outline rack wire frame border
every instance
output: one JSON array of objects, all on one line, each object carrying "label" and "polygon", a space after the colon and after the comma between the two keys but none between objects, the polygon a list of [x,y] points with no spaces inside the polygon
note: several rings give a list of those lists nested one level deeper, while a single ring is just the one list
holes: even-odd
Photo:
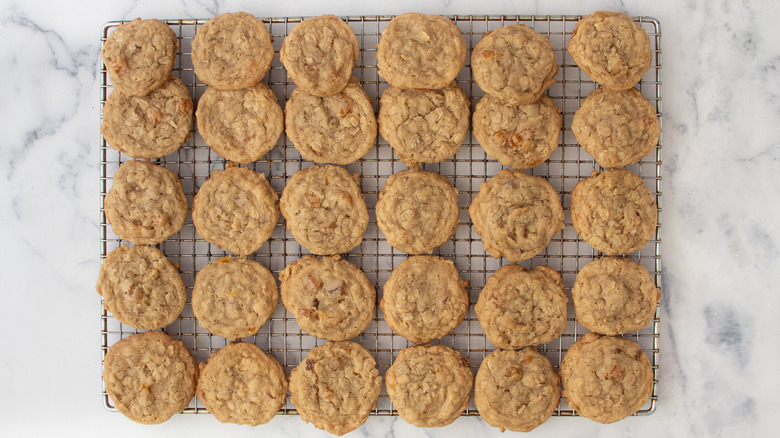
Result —
[{"label": "rack wire frame border", "polygon": [[[525,172],[547,178],[561,195],[566,215],[564,228],[542,254],[522,263],[526,268],[546,263],[561,273],[568,292],[580,267],[601,255],[581,240],[571,225],[567,200],[575,183],[601,167],[577,145],[570,128],[572,115],[596,84],[579,69],[566,50],[571,30],[583,16],[562,16],[479,15],[475,16],[450,16],[459,27],[468,45],[467,61],[456,80],[470,98],[472,111],[482,93],[473,80],[470,65],[470,52],[486,31],[514,23],[525,24],[551,39],[560,69],[554,85],[546,92],[562,110],[563,125],[558,148],[548,162]],[[422,166],[446,176],[459,190],[460,219],[457,234],[434,253],[454,260],[462,277],[469,280],[470,308],[465,320],[454,332],[436,343],[447,345],[466,355],[475,374],[482,359],[496,348],[484,336],[472,308],[487,277],[508,261],[493,259],[485,253],[471,226],[467,210],[469,203],[479,190],[479,184],[504,167],[486,156],[468,128],[469,132],[458,154],[442,163]],[[388,176],[402,169],[387,142],[378,136],[375,146],[362,160],[345,167],[361,175],[361,183],[371,217],[363,244],[344,256],[364,270],[378,290],[377,303],[381,296],[381,285],[395,266],[408,255],[390,247],[377,229],[373,209],[378,192]],[[191,289],[198,267],[227,253],[199,239],[189,218],[183,230],[158,246],[171,260],[178,263],[188,291],[187,305],[181,316],[163,331],[184,342],[200,363],[226,343],[197,326],[190,304]],[[301,333],[294,319],[280,303],[275,313],[258,334],[247,339],[276,357],[288,374],[312,347],[326,342]],[[190,138],[177,153],[153,161],[177,172],[185,188],[190,206],[197,188],[214,169],[224,168],[225,160],[208,150],[193,122]],[[354,16],[342,18],[353,28],[361,44],[360,63],[354,71],[378,111],[378,98],[389,85],[376,74],[375,47],[382,30],[394,16]],[[628,168],[643,177],[655,196],[658,207],[658,222],[655,236],[645,249],[629,256],[647,267],[653,275],[657,287],[661,289],[662,136],[653,154]],[[309,164],[301,157],[283,133],[274,150],[263,159],[250,165],[251,169],[265,172],[274,188],[279,193],[293,172]],[[383,375],[399,350],[412,344],[388,329],[375,305],[374,320],[357,340],[372,352]],[[196,104],[206,85],[196,79],[189,57],[189,42],[206,19],[178,20],[161,20],[173,28],[180,43],[173,75],[180,77],[190,89]],[[661,29],[659,21],[651,17],[634,17],[650,36],[653,58],[651,68],[639,84],[639,89],[654,106],[662,123]],[[120,164],[130,158],[111,149],[100,137],[100,234],[101,262],[111,250],[124,242],[111,233],[102,207],[113,173]],[[285,228],[282,217],[271,238],[253,257],[270,268],[275,275],[287,264],[305,254]],[[652,323],[647,328],[623,336],[637,342],[650,358],[655,378],[651,398],[636,415],[649,415],[655,411],[658,399],[660,316],[660,303]],[[585,329],[576,320],[570,305],[567,326],[562,337],[536,348],[558,369],[564,353]],[[142,331],[121,324],[101,306],[101,364],[110,346],[120,339]],[[276,93],[282,106],[291,93],[293,84],[276,55],[271,70],[264,79]],[[276,53],[290,28],[306,17],[263,18],[270,31]],[[373,415],[397,415],[384,387]],[[100,61],[100,112],[111,88],[105,68]],[[578,416],[562,399],[553,416]],[[208,413],[196,397],[184,413]],[[113,21],[103,25],[101,47],[110,31],[125,21]],[[106,409],[116,411],[102,383],[101,398]],[[289,399],[278,414],[298,414]],[[478,416],[472,397],[464,416]],[[375,175],[364,175],[365,166],[374,169]],[[297,342],[298,348],[288,347],[288,337]],[[374,252],[365,253],[367,242],[374,245]],[[484,172],[475,174],[473,168],[475,164]],[[191,254],[182,250],[182,244],[191,249]],[[208,170],[203,176],[197,172],[200,168]],[[380,263],[381,258],[389,259],[391,264]],[[458,173],[468,164],[466,175]],[[380,349],[380,336],[386,342]],[[373,31],[366,32],[367,23]]]}]

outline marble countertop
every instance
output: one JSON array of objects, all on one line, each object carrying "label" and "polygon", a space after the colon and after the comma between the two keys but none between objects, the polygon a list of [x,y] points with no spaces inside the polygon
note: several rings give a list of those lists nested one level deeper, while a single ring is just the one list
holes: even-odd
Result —
[{"label": "marble countertop", "polygon": [[[321,2],[298,0],[285,2],[143,1],[28,2],[4,0],[0,9],[0,75],[2,82],[0,161],[0,215],[1,229],[0,276],[3,280],[0,326],[5,346],[0,353],[0,428],[3,436],[43,436],[66,433],[82,436],[232,436],[327,436],[296,416],[280,417],[256,428],[220,424],[211,416],[178,415],[162,426],[142,426],[103,409],[100,397],[100,303],[93,289],[98,271],[99,144],[98,67],[101,25],[113,19],[152,18],[205,18],[224,12],[243,10],[262,16],[398,14],[412,10],[442,14],[586,14],[600,8],[659,18],[663,35],[663,271],[659,403],[653,416],[629,418],[606,427],[582,418],[554,418],[532,432],[533,436],[773,436],[780,425],[780,383],[776,368],[780,360],[780,297],[774,276],[780,273],[780,115],[780,4],[763,1],[564,1],[547,3],[531,1],[431,1],[422,6],[410,0]],[[373,417],[350,436],[499,436],[499,432],[478,418],[462,418],[442,429],[422,430],[393,417]]]}]

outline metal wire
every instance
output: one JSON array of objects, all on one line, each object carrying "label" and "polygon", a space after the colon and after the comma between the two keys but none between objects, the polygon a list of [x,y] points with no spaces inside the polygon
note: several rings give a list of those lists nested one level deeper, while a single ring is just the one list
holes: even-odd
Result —
[{"label": "metal wire", "polygon": [[[546,178],[562,197],[565,213],[565,226],[543,253],[521,264],[529,268],[543,263],[560,272],[569,291],[580,268],[601,255],[580,239],[570,222],[569,207],[573,185],[601,168],[579,147],[570,128],[574,113],[596,84],[578,68],[566,50],[570,35],[580,16],[452,16],[468,43],[468,54],[485,32],[513,23],[523,23],[551,39],[560,70],[548,94],[562,111],[563,128],[559,146],[548,161],[526,172]],[[470,309],[463,323],[437,343],[456,349],[468,359],[475,374],[484,357],[496,348],[484,337],[473,307],[488,277],[508,261],[488,256],[471,225],[467,209],[481,184],[503,168],[499,163],[487,157],[470,131],[456,156],[437,164],[426,164],[423,168],[443,174],[459,191],[460,222],[453,238],[433,252],[454,261],[463,279],[469,280]],[[394,156],[392,148],[380,137],[372,150],[362,159],[346,168],[359,175],[371,219],[362,244],[344,256],[362,269],[377,289],[379,301],[384,281],[407,255],[391,247],[376,226],[375,208],[377,194],[389,176],[406,168]],[[179,265],[189,297],[182,316],[163,330],[184,343],[201,363],[227,342],[223,338],[214,336],[198,326],[189,300],[196,273],[210,261],[222,257],[226,253],[201,239],[189,219],[181,231],[157,247],[170,259]],[[273,315],[257,334],[246,339],[277,358],[288,374],[314,346],[326,342],[302,333],[293,317],[280,303]],[[191,136],[178,152],[153,161],[176,172],[181,179],[190,206],[197,190],[213,170],[225,168],[225,161],[210,150],[193,125]],[[391,16],[342,17],[354,29],[362,50],[355,73],[378,113],[379,97],[389,84],[377,75],[375,47]],[[661,224],[661,140],[654,153],[627,168],[640,175],[657,198],[659,218],[655,237],[644,249],[628,257],[643,264],[654,276],[657,288],[661,286],[660,228]],[[276,146],[265,158],[247,167],[264,173],[278,194],[295,171],[309,166],[283,133]],[[412,345],[404,338],[391,332],[375,305],[374,320],[356,340],[374,354],[382,377],[400,349]],[[207,87],[195,77],[190,57],[191,43],[196,31],[207,20],[164,20],[178,35],[179,47],[173,75],[183,79],[196,103]],[[100,138],[100,237],[101,259],[124,242],[111,232],[102,207],[112,176],[122,162],[131,159],[111,148]],[[282,217],[270,239],[251,257],[271,269],[275,276],[288,264],[305,254],[286,228]],[[653,64],[638,86],[661,118],[661,34],[658,20],[640,16],[634,19],[650,34]],[[655,411],[657,396],[660,314],[657,308],[654,321],[645,329],[623,336],[636,341],[651,360],[655,380],[651,399],[636,415],[645,415]],[[558,370],[567,348],[586,330],[577,321],[571,305],[563,336],[538,348]],[[119,340],[139,331],[116,320],[103,309],[101,315],[102,353]],[[277,55],[266,78],[283,107],[293,88]],[[303,18],[265,18],[277,54],[288,31]],[[468,60],[456,79],[474,105],[483,94],[474,81]],[[384,387],[374,415],[397,415]],[[105,68],[101,69],[100,103],[102,107],[111,88]],[[195,397],[184,413],[207,413],[204,405]],[[553,415],[560,416],[577,415],[563,400]],[[108,22],[102,30],[102,42],[121,22]],[[279,414],[296,414],[296,410],[289,400]],[[106,409],[114,410],[103,385],[102,398]],[[472,402],[464,415],[479,415]]]}]

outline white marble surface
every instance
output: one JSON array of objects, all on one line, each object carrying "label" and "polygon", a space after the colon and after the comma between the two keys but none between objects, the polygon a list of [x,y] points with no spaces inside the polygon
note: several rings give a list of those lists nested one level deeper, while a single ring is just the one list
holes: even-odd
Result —
[{"label": "white marble surface", "polygon": [[[601,8],[657,17],[663,25],[663,284],[659,402],[656,414],[602,426],[585,419],[553,418],[531,434],[543,436],[775,436],[780,425],[777,368],[780,361],[780,297],[776,278],[780,271],[780,121],[780,4],[766,1],[563,1],[552,3],[525,1],[439,2],[389,1],[374,3],[365,1],[191,2],[134,1],[32,2],[5,0],[0,3],[0,71],[2,98],[0,105],[0,211],[2,300],[0,306],[0,329],[5,340],[0,355],[0,436],[46,436],[59,433],[82,436],[307,436],[327,436],[294,416],[276,418],[269,424],[254,428],[219,424],[212,416],[177,416],[161,426],[140,426],[103,409],[100,398],[99,303],[93,287],[98,271],[98,62],[100,29],[107,20],[136,18],[206,18],[222,12],[245,10],[261,16],[393,14],[412,10],[444,14],[585,14]],[[476,418],[463,418],[440,430],[418,430],[397,418],[373,418],[350,436],[499,436],[498,431]]]}]

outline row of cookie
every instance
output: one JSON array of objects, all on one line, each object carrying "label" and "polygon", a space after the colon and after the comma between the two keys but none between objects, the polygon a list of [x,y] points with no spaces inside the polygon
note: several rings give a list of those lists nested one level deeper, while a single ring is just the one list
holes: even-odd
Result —
[{"label": "row of cookie", "polygon": [[[280,274],[282,302],[303,331],[318,338],[333,340],[346,340],[359,336],[372,320],[377,292],[360,269],[336,255],[319,259],[310,255],[289,264]],[[562,335],[567,322],[567,297],[560,274],[546,266],[537,266],[531,271],[513,263],[502,267],[491,276],[480,293],[475,309],[480,325],[490,341],[500,348],[514,349],[548,343]],[[412,256],[398,265],[383,286],[383,295],[379,306],[390,329],[415,343],[427,343],[451,333],[464,319],[469,308],[469,296],[453,262],[437,256]],[[179,317],[186,303],[185,285],[176,267],[157,248],[141,245],[120,246],[106,257],[99,273],[97,288],[106,308],[121,322],[139,329],[155,329],[165,327]],[[226,256],[203,267],[197,274],[192,294],[192,309],[200,327],[227,339],[241,339],[256,334],[276,310],[279,295],[275,279],[269,270],[256,261]],[[606,257],[587,264],[578,274],[572,290],[574,309],[580,323],[591,331],[611,335],[641,330],[653,319],[660,294],[647,270],[640,264],[625,258]]]},{"label": "row of cookie", "polygon": [[[581,415],[601,423],[612,423],[638,411],[651,396],[654,376],[650,362],[637,343],[622,338],[604,337],[589,333],[570,346],[564,357],[559,375],[548,360],[531,346],[522,350],[495,350],[482,361],[475,380],[466,358],[446,346],[419,345],[402,349],[385,375],[386,388],[394,407],[405,421],[420,427],[440,427],[450,424],[467,409],[474,386],[474,402],[482,418],[494,427],[523,432],[531,431],[546,421],[558,407],[561,396]],[[144,424],[159,424],[186,408],[195,394],[219,422],[253,425],[268,423],[286,403],[289,381],[278,361],[251,343],[233,342],[215,352],[199,366],[183,344],[162,332],[152,331],[130,336],[114,344],[106,354],[103,373],[106,391],[117,410],[132,420]],[[362,425],[377,404],[382,384],[375,359],[365,348],[351,341],[330,341],[314,348],[290,373],[289,382],[292,403],[303,420],[336,435],[342,435]]]},{"label": "row of cookie", "polygon": [[[294,173],[285,187],[277,208],[277,195],[263,175],[246,168],[228,166],[224,171],[216,170],[200,188],[193,200],[193,224],[200,235],[208,242],[239,255],[251,255],[270,237],[282,213],[293,236],[301,246],[318,255],[346,253],[361,243],[368,224],[368,211],[356,177],[340,166],[313,166]],[[483,184],[468,209],[476,231],[481,237],[484,248],[494,257],[517,261],[529,259],[542,252],[563,226],[563,208],[558,194],[546,179],[527,175],[522,171],[505,169]],[[581,237],[597,250],[609,255],[631,253],[644,247],[656,233],[657,205],[641,177],[625,169],[611,169],[581,181],[573,189],[571,203],[572,223]],[[391,245],[410,254],[430,253],[454,234],[458,225],[457,190],[443,177],[433,172],[409,168],[390,177],[379,194],[376,208],[378,225]],[[181,183],[174,172],[146,161],[128,161],[119,167],[104,201],[104,211],[114,233],[122,239],[138,244],[158,244],[179,231],[186,221],[188,207]]]}]

